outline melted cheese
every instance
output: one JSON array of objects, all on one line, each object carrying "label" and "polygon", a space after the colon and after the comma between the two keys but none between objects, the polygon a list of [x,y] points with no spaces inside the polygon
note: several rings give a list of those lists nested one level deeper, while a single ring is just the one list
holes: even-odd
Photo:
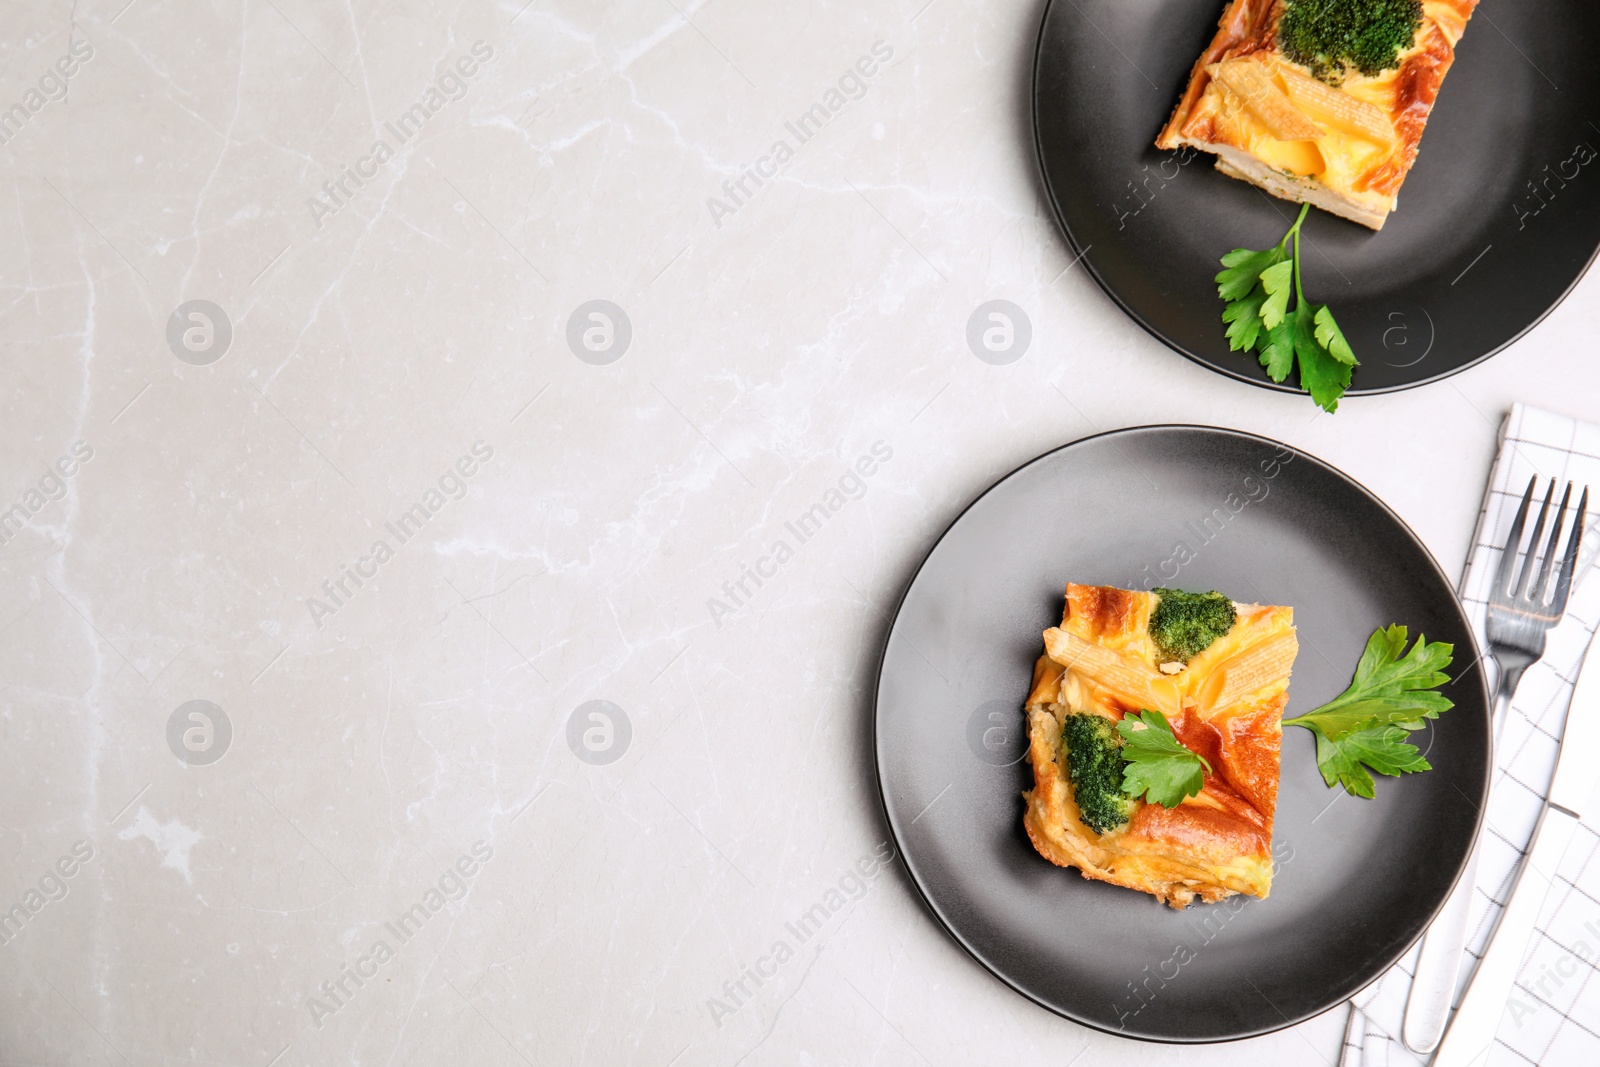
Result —
[{"label": "melted cheese", "polygon": [[[1383,144],[1339,129],[1329,129],[1316,140],[1287,141],[1275,138],[1238,98],[1218,81],[1210,82],[1195,110],[1195,118],[1210,121],[1214,132],[1210,139],[1239,148],[1272,167],[1297,178],[1311,178],[1330,188],[1347,193],[1363,193],[1365,177],[1404,149],[1396,143]],[[1341,90],[1351,96],[1380,108],[1386,115],[1394,113],[1395,71],[1372,78],[1352,77]]]}]

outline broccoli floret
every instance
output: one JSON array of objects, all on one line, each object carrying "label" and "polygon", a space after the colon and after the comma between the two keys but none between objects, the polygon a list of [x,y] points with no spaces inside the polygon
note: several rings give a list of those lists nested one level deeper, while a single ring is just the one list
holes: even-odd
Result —
[{"label": "broccoli floret", "polygon": [[1158,587],[1159,601],[1149,620],[1148,631],[1165,660],[1186,664],[1232,628],[1238,616],[1230,599],[1218,592],[1194,593]]},{"label": "broccoli floret", "polygon": [[1422,21],[1422,0],[1289,0],[1278,27],[1279,45],[1286,57],[1310,70],[1318,78],[1335,85],[1341,83],[1351,67],[1369,76],[1397,66],[1397,54],[1411,46]]},{"label": "broccoli floret", "polygon": [[1063,735],[1066,752],[1066,766],[1082,822],[1101,835],[1128,823],[1135,802],[1122,791],[1123,771],[1126,762],[1121,755],[1122,741],[1113,722],[1107,717],[1089,713],[1074,713],[1066,716]]}]

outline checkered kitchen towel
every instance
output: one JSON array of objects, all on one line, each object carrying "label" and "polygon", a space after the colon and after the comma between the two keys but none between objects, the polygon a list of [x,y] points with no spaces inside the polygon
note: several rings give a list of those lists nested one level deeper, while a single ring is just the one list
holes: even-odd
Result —
[{"label": "checkered kitchen towel", "polygon": [[[1600,619],[1600,521],[1590,519],[1566,616],[1549,637],[1546,655],[1523,678],[1504,729],[1481,848],[1476,891],[1469,920],[1468,963],[1475,962],[1501,909],[1522,850],[1530,840],[1557,758],[1560,732],[1578,666]],[[1600,811],[1589,810],[1575,834],[1538,921],[1538,931],[1500,1024],[1487,1067],[1534,1063],[1550,1067],[1593,1067],[1600,1062]],[[1600,497],[1600,426],[1517,404],[1502,426],[1500,447],[1462,583],[1462,597],[1482,643],[1487,594],[1517,507],[1532,475],[1541,478],[1540,500],[1550,477],[1590,485]],[[1427,1062],[1406,1049],[1399,1036],[1418,950],[1414,947],[1395,967],[1354,997],[1340,1067],[1406,1067]],[[1600,512],[1594,495],[1590,511]]]}]

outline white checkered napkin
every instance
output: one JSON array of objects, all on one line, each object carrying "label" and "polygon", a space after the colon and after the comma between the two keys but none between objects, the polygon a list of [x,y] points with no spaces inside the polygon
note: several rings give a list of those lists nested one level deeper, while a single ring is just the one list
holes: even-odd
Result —
[{"label": "white checkered napkin", "polygon": [[[1549,636],[1546,655],[1523,677],[1502,736],[1480,854],[1476,892],[1469,920],[1468,964],[1479,958],[1506,896],[1518,860],[1531,837],[1557,758],[1560,734],[1576,673],[1600,618],[1600,519],[1590,518],[1565,619]],[[1527,1063],[1559,1067],[1593,1067],[1600,1062],[1600,807],[1590,805],[1558,870],[1558,880],[1540,912],[1538,930],[1501,1023],[1487,1067]],[[1600,426],[1517,404],[1504,421],[1500,445],[1462,584],[1462,595],[1480,642],[1484,642],[1486,595],[1517,508],[1530,478],[1569,480],[1592,487],[1591,512],[1600,511]],[[1427,1062],[1407,1049],[1399,1038],[1418,949],[1414,947],[1395,967],[1354,997],[1340,1067],[1409,1067]]]}]

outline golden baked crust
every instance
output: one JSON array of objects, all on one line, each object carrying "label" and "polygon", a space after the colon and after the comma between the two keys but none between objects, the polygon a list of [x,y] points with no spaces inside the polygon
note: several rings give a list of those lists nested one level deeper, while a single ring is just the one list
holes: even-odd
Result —
[{"label": "golden baked crust", "polygon": [[[1304,84],[1310,71],[1289,61],[1279,50],[1277,31],[1285,0],[1230,0],[1215,37],[1197,61],[1188,85],[1155,145],[1166,150],[1186,145],[1218,155],[1217,169],[1257,185],[1276,196],[1312,205],[1380,230],[1416,157],[1423,129],[1477,0],[1424,0],[1421,25],[1410,48],[1398,54],[1398,67],[1369,77],[1353,71],[1334,92],[1351,100],[1331,98]],[[1264,72],[1273,84],[1260,90],[1272,105],[1282,105],[1279,90],[1301,89],[1301,96],[1288,100],[1309,126],[1284,113],[1289,129],[1270,130],[1261,118],[1262,107],[1253,107],[1242,99],[1243,86],[1258,78]],[[1335,122],[1307,96],[1350,109]],[[1227,70],[1240,77],[1218,77]]]},{"label": "golden baked crust", "polygon": [[[1297,647],[1291,608],[1236,604],[1236,625],[1175,675],[1162,674],[1147,626],[1159,594],[1068,584],[1062,625],[1045,632],[1046,654],[1038,660],[1026,706],[1034,789],[1025,794],[1024,826],[1037,851],[1056,865],[1079,868],[1083,876],[1147,892],[1178,909],[1197,899],[1210,902],[1238,893],[1267,897],[1272,875],[1271,837],[1278,784],[1282,713],[1287,699],[1288,676]],[[1171,809],[1139,801],[1127,825],[1102,835],[1083,824],[1064,765],[1063,726],[1067,713],[1094,712],[1116,720],[1141,708],[1163,712],[1181,743],[1205,757],[1212,767],[1199,794]]]}]

